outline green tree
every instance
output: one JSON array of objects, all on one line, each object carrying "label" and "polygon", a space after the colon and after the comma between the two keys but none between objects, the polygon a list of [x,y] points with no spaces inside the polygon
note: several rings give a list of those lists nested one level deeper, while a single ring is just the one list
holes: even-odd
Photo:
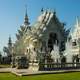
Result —
[{"label": "green tree", "polygon": [[0,64],[2,60],[2,55],[0,51]]}]

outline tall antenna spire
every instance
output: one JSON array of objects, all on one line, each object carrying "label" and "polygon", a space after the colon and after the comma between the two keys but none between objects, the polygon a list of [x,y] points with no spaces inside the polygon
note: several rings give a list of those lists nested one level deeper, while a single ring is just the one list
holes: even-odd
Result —
[{"label": "tall antenna spire", "polygon": [[29,25],[30,24],[29,21],[27,13],[27,5],[25,5],[26,11],[25,15],[24,22],[25,25]]}]

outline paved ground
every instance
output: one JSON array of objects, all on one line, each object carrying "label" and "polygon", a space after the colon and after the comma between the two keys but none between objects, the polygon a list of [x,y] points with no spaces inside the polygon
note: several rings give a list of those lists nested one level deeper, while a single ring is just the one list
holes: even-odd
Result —
[{"label": "paved ground", "polygon": [[61,73],[65,72],[63,73],[68,72],[75,72],[80,71],[80,69],[72,70],[64,70],[52,71],[33,71],[25,69],[18,70],[14,69],[13,71],[12,69],[12,73],[13,73],[20,76],[24,76],[27,75],[25,76],[30,75],[43,74],[50,74],[54,73],[53,74],[57,73]]},{"label": "paved ground", "polygon": [[0,72],[11,72],[11,68],[0,68]]},{"label": "paved ground", "polygon": [[53,71],[35,71],[27,69],[22,69],[10,68],[0,68],[0,72],[10,72],[19,76],[31,75],[40,74],[50,74],[54,73],[52,74],[58,73],[69,72],[73,72],[80,71],[80,69],[67,70],[63,70]]}]

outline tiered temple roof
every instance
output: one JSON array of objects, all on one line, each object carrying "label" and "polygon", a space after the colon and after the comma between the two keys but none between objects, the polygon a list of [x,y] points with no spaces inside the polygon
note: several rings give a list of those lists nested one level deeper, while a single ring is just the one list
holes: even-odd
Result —
[{"label": "tiered temple roof", "polygon": [[54,22],[52,22],[58,24],[56,25],[61,25],[62,29],[63,27],[63,23],[61,23],[58,19],[56,15],[56,14],[55,10],[54,12],[46,10],[47,11],[45,11],[40,15],[36,21],[31,27],[31,31],[27,32],[26,33],[27,36],[31,36],[30,35],[41,37],[43,32],[45,31],[47,26],[49,25],[53,18]]}]

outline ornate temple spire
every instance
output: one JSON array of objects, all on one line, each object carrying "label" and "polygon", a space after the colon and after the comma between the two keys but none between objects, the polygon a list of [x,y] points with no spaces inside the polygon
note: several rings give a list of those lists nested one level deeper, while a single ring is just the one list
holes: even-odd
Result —
[{"label": "ornate temple spire", "polygon": [[76,27],[79,27],[79,17],[77,15],[76,20]]},{"label": "ornate temple spire", "polygon": [[8,47],[12,46],[12,43],[11,36],[9,36],[8,43]]},{"label": "ornate temple spire", "polygon": [[79,17],[77,16],[76,18],[76,22],[74,26],[74,29],[72,33],[72,39],[75,40],[76,39],[77,41],[80,37],[80,26]]},{"label": "ornate temple spire", "polygon": [[26,9],[25,18],[24,19],[24,23],[25,25],[29,25],[30,24],[29,21],[27,13],[27,7]]}]

